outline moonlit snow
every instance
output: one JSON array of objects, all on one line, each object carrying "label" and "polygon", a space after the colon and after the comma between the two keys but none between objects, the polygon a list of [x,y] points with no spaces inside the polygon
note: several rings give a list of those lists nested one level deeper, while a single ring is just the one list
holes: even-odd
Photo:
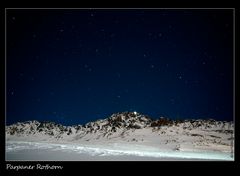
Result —
[{"label": "moonlit snow", "polygon": [[58,144],[42,142],[26,142],[12,141],[7,143],[6,153],[7,157],[7,160],[19,160],[20,157],[22,161],[23,160],[32,161],[36,160],[59,161],[86,161],[90,160],[107,161],[105,160],[118,161],[124,160],[131,161],[137,160],[154,161],[166,161],[170,160],[174,161],[189,160],[233,160],[228,153],[216,152],[189,152],[169,151],[165,151],[143,147],[137,145],[129,146],[118,146],[117,144],[112,146],[97,146],[66,144]]}]

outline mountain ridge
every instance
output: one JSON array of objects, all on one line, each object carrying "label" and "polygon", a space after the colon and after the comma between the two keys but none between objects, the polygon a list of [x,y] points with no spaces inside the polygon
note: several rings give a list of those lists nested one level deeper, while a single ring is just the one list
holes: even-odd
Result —
[{"label": "mountain ridge", "polygon": [[31,134],[33,135],[37,133],[40,133],[51,136],[54,136],[59,139],[61,135],[65,134],[70,135],[73,133],[77,134],[81,132],[88,133],[98,133],[96,132],[114,133],[118,130],[125,130],[149,128],[156,128],[160,129],[161,127],[168,126],[170,127],[175,126],[182,126],[183,129],[200,128],[211,128],[211,126],[222,126],[227,131],[227,127],[232,128],[234,122],[221,121],[217,121],[213,119],[196,119],[176,120],[172,120],[168,118],[162,117],[155,120],[148,116],[135,112],[123,112],[121,113],[117,113],[113,114],[109,117],[104,119],[99,119],[95,121],[87,123],[83,125],[78,124],[69,126],[65,126],[54,122],[46,121],[41,122],[36,120],[15,123],[6,127],[6,131],[7,135],[16,135],[20,136],[25,133],[30,135]]}]

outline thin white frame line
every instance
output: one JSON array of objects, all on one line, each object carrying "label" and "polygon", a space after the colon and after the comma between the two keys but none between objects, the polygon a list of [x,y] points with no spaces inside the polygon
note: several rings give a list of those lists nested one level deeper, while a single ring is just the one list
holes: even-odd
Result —
[{"label": "thin white frame line", "polygon": [[[91,10],[100,9],[105,9],[110,10],[112,9],[117,10],[115,9],[123,10],[127,9],[130,10],[139,9],[137,10],[146,9],[150,10],[165,9],[179,9],[192,10],[190,9],[198,10],[196,9],[203,10],[207,9],[212,10],[225,10],[223,9],[229,10],[233,10],[233,113],[234,131],[234,152],[233,150],[234,155],[233,158],[235,162],[235,159],[235,135],[235,8],[5,8],[5,121],[4,132],[6,129],[7,111],[7,10],[18,9],[28,10],[35,9],[40,9],[38,10],[45,9],[53,10],[66,9],[74,10],[81,9]],[[6,132],[5,135],[5,142],[4,140],[5,146],[5,162],[6,160]]]},{"label": "thin white frame line", "polygon": [[110,9],[116,10],[127,9],[131,10],[136,9],[140,10],[143,9],[150,10],[169,9],[176,9],[174,10],[181,9],[179,10],[183,9],[190,10],[192,9],[195,10],[199,9],[199,10],[203,9],[203,10],[207,9],[212,10],[216,9],[215,10],[223,9],[227,9],[231,10],[236,8],[186,8],[188,7],[184,8],[150,8],[152,7],[148,8],[113,8],[115,7],[111,8],[112,7],[106,8],[95,8],[87,7],[85,8],[4,8],[7,9],[24,9],[28,10],[35,9],[48,9],[52,10],[57,9],[55,10],[62,9],[73,9],[71,10],[77,9],[75,10],[80,9],[93,10],[97,9],[101,9],[112,10]]},{"label": "thin white frame line", "polygon": [[235,14],[235,9],[233,9],[233,114],[234,130],[234,137],[233,141],[234,143],[233,156],[234,162],[235,160],[235,151],[236,147],[235,138],[236,135],[235,130],[236,127],[235,126],[236,122],[235,124],[235,19],[236,21]]},{"label": "thin white frame line", "polygon": [[7,47],[6,42],[7,28],[6,30],[7,26],[6,22],[7,20],[7,10],[5,7],[5,19],[4,17],[5,21],[5,39],[4,37],[5,43],[5,124],[4,128],[5,136],[4,134],[5,138],[4,142],[5,146],[5,162],[6,160],[6,156],[7,158],[6,153],[6,128],[7,112],[7,67],[6,69],[7,65]]}]

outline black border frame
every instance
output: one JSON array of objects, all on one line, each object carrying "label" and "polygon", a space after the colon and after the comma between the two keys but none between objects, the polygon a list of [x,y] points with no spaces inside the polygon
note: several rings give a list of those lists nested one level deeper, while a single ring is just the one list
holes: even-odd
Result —
[{"label": "black border frame", "polygon": [[[2,83],[1,88],[1,101],[2,105],[1,108],[2,112],[0,120],[0,125],[4,125],[0,128],[4,143],[1,141],[1,156],[0,173],[3,169],[8,174],[19,174],[23,172],[31,174],[31,175],[37,171],[41,173],[46,172],[53,174],[58,174],[64,172],[71,174],[73,170],[75,174],[79,175],[86,174],[93,174],[94,172],[97,174],[107,174],[111,175],[116,174],[141,174],[145,172],[145,170],[147,174],[162,174],[162,172],[172,174],[173,172],[179,174],[215,174],[223,174],[224,171],[228,175],[235,172],[234,170],[239,166],[238,149],[238,135],[235,135],[235,161],[231,162],[225,162],[220,161],[214,162],[211,161],[207,162],[193,162],[189,161],[179,162],[172,161],[162,162],[150,161],[144,162],[140,161],[134,162],[110,161],[104,162],[86,161],[88,162],[68,161],[63,161],[59,162],[53,161],[39,161],[35,162],[23,161],[6,161],[5,158],[5,93],[5,58],[5,39],[5,28],[4,30],[5,22],[5,8],[0,10],[1,14],[2,43],[2,58],[0,66]],[[34,165],[38,163],[44,165],[44,164],[55,165],[59,165],[65,167],[61,170],[21,170],[17,171],[13,170],[6,170],[6,164],[21,165]],[[235,8],[235,76],[235,99],[237,96],[237,90],[238,66],[237,68],[238,60],[238,42],[236,39],[240,37],[238,35],[239,27],[238,18],[239,9]],[[185,8],[189,5],[193,5],[185,1],[186,5],[181,1],[173,5],[171,2],[166,6],[166,2],[161,1],[163,2],[159,3],[163,6],[159,8]],[[217,5],[200,6],[196,3],[191,7],[202,8],[226,8],[226,4],[223,2],[218,2]],[[139,8],[143,7],[144,8],[158,8],[156,5],[143,6],[140,1],[136,4],[129,7]],[[30,4],[25,5],[20,2],[17,4],[12,5],[7,8],[24,8]],[[63,2],[56,6],[52,5],[53,8],[59,7],[66,8],[76,8],[78,7],[68,6]],[[235,118],[235,130],[235,134],[238,134],[238,129],[237,125],[239,124],[237,118]],[[238,115],[236,111],[237,109],[237,100],[235,100],[235,117]],[[87,5],[86,8],[95,8],[96,6],[91,5]],[[99,8],[102,7],[107,7],[101,4]],[[126,6],[120,6],[119,8],[123,7],[126,8]],[[40,8],[47,8],[45,6]],[[116,2],[115,5],[119,5]],[[233,8],[231,5],[229,8]]]}]

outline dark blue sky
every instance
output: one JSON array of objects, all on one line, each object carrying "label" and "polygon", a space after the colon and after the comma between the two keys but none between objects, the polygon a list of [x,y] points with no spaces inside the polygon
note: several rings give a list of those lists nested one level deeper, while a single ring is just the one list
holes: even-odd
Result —
[{"label": "dark blue sky", "polygon": [[7,15],[7,123],[30,120],[49,120],[69,125],[74,124],[81,124],[101,118],[105,118],[116,112],[129,111],[136,111],[157,118],[164,116],[171,118],[212,118],[222,120],[233,120],[233,10],[213,10],[150,9],[112,10],[108,9],[42,10],[7,9]]}]

